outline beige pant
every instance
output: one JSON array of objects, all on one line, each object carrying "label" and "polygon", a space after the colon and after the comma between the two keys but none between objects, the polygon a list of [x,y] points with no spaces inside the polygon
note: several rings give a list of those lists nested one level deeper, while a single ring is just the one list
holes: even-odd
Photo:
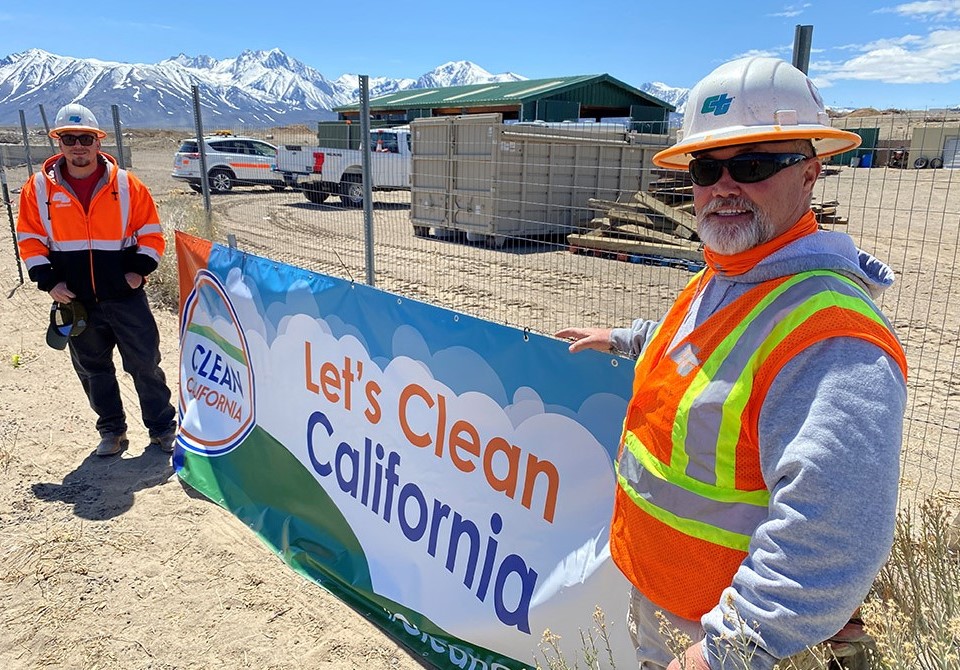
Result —
[{"label": "beige pant", "polygon": [[627,619],[627,627],[637,654],[639,670],[664,670],[675,657],[661,631],[663,621],[670,627],[690,639],[688,645],[698,641],[705,636],[699,621],[690,621],[665,612],[632,587]]}]

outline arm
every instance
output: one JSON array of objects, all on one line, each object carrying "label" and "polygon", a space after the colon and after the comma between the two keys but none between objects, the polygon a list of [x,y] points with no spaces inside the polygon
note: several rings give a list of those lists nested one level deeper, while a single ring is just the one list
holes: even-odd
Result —
[{"label": "arm", "polygon": [[133,175],[128,173],[131,195],[129,226],[128,234],[136,235],[138,244],[137,253],[131,254],[124,264],[128,282],[133,288],[135,283],[129,275],[132,273],[144,278],[156,269],[165,250],[166,242],[155,202],[146,186]]},{"label": "arm", "polygon": [[30,177],[24,185],[20,194],[16,227],[19,254],[27,269],[30,279],[37,283],[39,289],[50,292],[56,300],[68,296],[60,291],[59,297],[52,292],[59,289],[69,292],[66,285],[49,260],[48,237],[37,208],[34,178]]},{"label": "arm", "polygon": [[634,358],[638,357],[658,322],[640,319],[636,319],[629,328],[606,329],[602,328],[567,328],[555,333],[555,337],[574,340],[568,349],[572,354],[588,349],[606,352],[618,351],[628,354]]},{"label": "arm", "polygon": [[[761,468],[771,494],[769,515],[753,534],[748,554],[718,605],[702,618],[710,658],[730,653],[717,640],[718,636],[757,644],[750,668],[771,668],[776,659],[788,657],[837,633],[862,602],[891,548],[896,512],[900,447],[906,398],[905,383],[895,363],[872,344],[852,338],[835,338],[812,346],[785,366],[772,385],[760,414]],[[747,630],[738,630],[736,621],[748,622]]]}]

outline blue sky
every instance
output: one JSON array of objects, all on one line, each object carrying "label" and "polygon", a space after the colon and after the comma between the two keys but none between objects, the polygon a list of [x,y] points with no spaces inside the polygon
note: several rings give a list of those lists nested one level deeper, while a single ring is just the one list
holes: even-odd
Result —
[{"label": "blue sky", "polygon": [[113,2],[78,3],[49,0],[43,3],[8,3],[0,12],[0,57],[35,47],[64,56],[134,63],[153,63],[181,53],[230,59],[246,49],[280,49],[332,79],[346,73],[415,78],[450,60],[470,60],[492,73],[513,72],[530,78],[607,73],[633,86],[654,81],[687,88],[723,61],[747,54],[775,55],[790,61],[796,25],[814,25],[810,71],[828,106],[925,109],[960,105],[960,0],[893,1],[823,0],[804,2],[694,0],[651,3],[633,0],[531,2],[424,0],[412,3],[250,2]]}]

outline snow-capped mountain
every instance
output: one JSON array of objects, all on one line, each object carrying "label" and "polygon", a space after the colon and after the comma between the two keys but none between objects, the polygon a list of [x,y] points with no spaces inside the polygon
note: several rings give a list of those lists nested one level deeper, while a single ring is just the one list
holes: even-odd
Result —
[{"label": "snow-capped mountain", "polygon": [[509,82],[526,80],[528,78],[512,73],[506,73],[498,75],[494,75],[468,61],[453,61],[440,66],[433,71],[418,78],[413,88],[436,88],[497,82]]},{"label": "snow-capped mountain", "polygon": [[133,127],[192,128],[192,86],[197,85],[206,118],[215,123],[252,123],[311,122],[324,117],[333,118],[330,108],[351,102],[350,95],[314,70],[276,50],[266,51],[246,51],[236,58],[219,61],[207,56],[190,57],[182,55],[153,64],[131,64],[58,56],[35,48],[0,59],[0,125],[13,125],[19,123],[19,110],[23,110],[29,126],[39,122],[38,105],[42,104],[50,122],[61,105],[76,101],[91,108],[103,124],[110,124],[110,106],[116,104],[124,124]]},{"label": "snow-capped mountain", "polygon": [[689,91],[689,89],[670,86],[661,82],[653,82],[643,84],[638,87],[642,91],[674,106],[678,114],[683,114]]},{"label": "snow-capped mountain", "polygon": [[[193,128],[192,89],[197,86],[206,126],[279,125],[313,122],[335,118],[332,108],[359,100],[358,75],[345,74],[332,80],[278,49],[242,52],[238,57],[219,60],[205,55],[191,56],[181,54],[154,64],[135,64],[73,58],[34,49],[0,58],[0,126],[19,126],[21,109],[29,126],[42,124],[38,106],[42,105],[49,123],[62,105],[78,101],[91,109],[105,127],[112,123],[111,106],[117,104],[123,125],[131,127],[160,128]],[[523,80],[527,78],[513,73],[493,74],[468,61],[452,61],[416,78],[370,77],[370,98],[407,89],[441,87]],[[639,88],[677,106],[671,95],[685,94],[685,89],[675,89],[658,83],[644,85]]]}]

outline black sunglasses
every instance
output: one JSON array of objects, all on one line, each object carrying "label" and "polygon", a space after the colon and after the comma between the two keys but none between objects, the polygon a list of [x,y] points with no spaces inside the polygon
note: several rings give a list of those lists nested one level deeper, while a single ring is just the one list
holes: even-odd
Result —
[{"label": "black sunglasses", "polygon": [[768,179],[783,169],[802,162],[810,157],[801,153],[749,153],[735,156],[724,160],[709,158],[693,158],[689,164],[689,172],[694,183],[700,186],[711,186],[719,181],[725,166],[733,181],[740,183],[755,183]]},{"label": "black sunglasses", "polygon": [[83,146],[87,147],[91,146],[96,138],[90,134],[75,135],[69,134],[63,134],[58,136],[65,146],[73,146],[78,142]]}]

